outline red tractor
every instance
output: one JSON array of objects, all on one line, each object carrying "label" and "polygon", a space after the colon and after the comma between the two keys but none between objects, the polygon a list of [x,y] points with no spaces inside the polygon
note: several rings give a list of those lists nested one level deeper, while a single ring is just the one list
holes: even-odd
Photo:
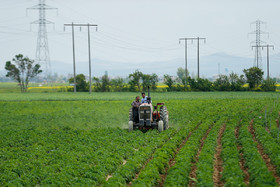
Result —
[{"label": "red tractor", "polygon": [[[157,103],[154,107],[151,102],[150,91],[149,86],[148,88],[148,92],[147,103],[143,103],[137,108],[130,108],[129,115],[129,122],[128,127],[129,131],[131,131],[137,129],[141,130],[156,129],[160,132],[169,128],[168,121],[168,112],[166,106],[162,103]],[[132,110],[137,110],[137,112],[136,112]]]}]

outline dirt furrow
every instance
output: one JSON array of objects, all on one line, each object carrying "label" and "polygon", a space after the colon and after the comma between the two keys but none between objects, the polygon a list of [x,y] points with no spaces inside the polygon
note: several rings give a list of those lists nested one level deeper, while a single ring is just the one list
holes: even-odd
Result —
[{"label": "dirt furrow", "polygon": [[250,125],[248,127],[249,132],[252,134],[253,140],[253,141],[257,143],[257,147],[258,151],[262,158],[265,162],[267,167],[272,173],[276,180],[279,185],[280,185],[280,177],[277,175],[276,166],[275,166],[272,164],[270,159],[268,155],[266,154],[265,153],[263,148],[261,144],[257,141],[255,133],[255,130],[253,126],[254,122],[254,120],[251,120]]},{"label": "dirt furrow", "polygon": [[174,160],[176,156],[181,149],[186,143],[193,133],[199,126],[202,123],[199,123],[188,135],[182,142],[176,150],[176,151],[172,159],[170,160],[168,166],[169,164],[169,166],[165,168],[165,171],[163,175],[161,175],[161,181],[158,186],[158,187],[162,187],[164,186],[164,182],[166,178],[168,169],[173,166],[175,165],[176,161]]},{"label": "dirt furrow", "polygon": [[222,164],[223,163],[222,160],[221,156],[222,148],[222,144],[221,139],[222,141],[222,136],[226,128],[226,124],[224,124],[220,130],[218,136],[217,143],[216,152],[214,156],[214,170],[213,177],[214,185],[218,187],[222,187],[223,186],[223,182],[221,180],[221,173],[223,169]]},{"label": "dirt furrow", "polygon": [[[242,149],[242,147],[239,143],[237,146],[237,148],[239,152],[240,158],[239,163],[240,167],[244,174],[244,183],[248,186],[250,182],[249,183],[250,179],[250,176],[248,172],[248,168],[245,165],[245,160],[243,154],[240,150]],[[239,130],[240,126],[238,126],[235,130],[235,136],[237,140],[239,137]]]},{"label": "dirt furrow", "polygon": [[194,159],[194,160],[191,170],[189,177],[191,180],[190,180],[188,185],[189,187],[194,186],[195,186],[195,181],[193,180],[192,179],[196,179],[196,172],[197,168],[196,166],[199,159],[200,153],[203,147],[205,139],[206,139],[211,130],[214,125],[215,124],[211,125],[209,129],[207,131],[204,136],[200,141],[200,146],[198,151]]}]

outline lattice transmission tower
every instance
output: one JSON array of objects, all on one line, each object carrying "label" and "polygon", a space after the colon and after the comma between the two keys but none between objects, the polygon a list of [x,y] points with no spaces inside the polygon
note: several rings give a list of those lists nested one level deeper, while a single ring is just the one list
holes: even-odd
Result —
[{"label": "lattice transmission tower", "polygon": [[47,31],[47,24],[53,24],[53,22],[47,20],[46,17],[46,10],[57,10],[57,8],[46,5],[45,0],[39,0],[39,3],[32,7],[26,9],[29,10],[39,10],[39,19],[35,21],[31,22],[31,24],[38,24],[37,46],[36,49],[36,62],[40,64],[46,75],[46,76],[50,74],[51,74],[51,70],[50,57],[48,42]]},{"label": "lattice transmission tower", "polygon": [[255,34],[256,39],[251,43],[254,43],[254,46],[258,46],[255,49],[255,53],[254,66],[259,67],[257,68],[261,68],[262,66],[261,61],[262,63],[262,60],[261,51],[259,46],[261,46],[261,44],[265,43],[265,42],[261,40],[261,36],[262,34],[266,34],[268,33],[261,30],[261,26],[262,24],[266,24],[266,23],[260,20],[257,20],[253,22],[250,24],[255,24],[256,26],[256,30],[248,34]]}]

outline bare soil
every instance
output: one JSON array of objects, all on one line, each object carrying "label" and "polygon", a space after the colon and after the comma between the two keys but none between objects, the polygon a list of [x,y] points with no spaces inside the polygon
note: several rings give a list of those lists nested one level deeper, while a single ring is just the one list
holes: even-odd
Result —
[{"label": "bare soil", "polygon": [[222,136],[226,128],[226,124],[224,124],[220,130],[218,135],[216,151],[214,157],[214,170],[213,177],[214,185],[218,187],[223,187],[224,185],[222,180],[221,179],[221,172],[223,171],[223,167],[222,166],[223,162],[221,156],[222,148],[222,144],[221,139],[222,141]]},{"label": "bare soil", "polygon": [[[242,146],[241,145],[237,145],[237,148],[239,152],[240,156],[239,164],[242,171],[243,171],[244,175],[244,183],[248,186],[250,182],[249,183],[250,179],[250,176],[248,172],[248,168],[245,165],[245,160],[243,154],[240,150],[242,149]],[[240,129],[239,125],[235,130],[235,136],[237,140],[239,136],[239,127]]]},{"label": "bare soil", "polygon": [[[198,151],[196,155],[192,166],[190,175],[189,176],[190,179],[192,178],[196,179],[196,176],[197,166],[196,166],[199,159],[200,154],[204,144],[204,142],[211,130],[213,126],[212,124],[211,126],[207,131],[204,136],[200,141],[200,146]],[[188,186],[191,187],[196,185],[194,180],[190,180],[189,179],[189,183]]]}]

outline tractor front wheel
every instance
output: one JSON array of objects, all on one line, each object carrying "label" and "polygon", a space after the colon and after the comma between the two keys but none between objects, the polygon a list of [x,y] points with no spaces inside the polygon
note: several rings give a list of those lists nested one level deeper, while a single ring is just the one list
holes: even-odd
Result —
[{"label": "tractor front wheel", "polygon": [[162,120],[161,119],[158,123],[158,131],[161,132],[164,130],[164,125]]},{"label": "tractor front wheel", "polygon": [[129,121],[128,125],[128,129],[130,133],[133,129],[133,121]]}]

